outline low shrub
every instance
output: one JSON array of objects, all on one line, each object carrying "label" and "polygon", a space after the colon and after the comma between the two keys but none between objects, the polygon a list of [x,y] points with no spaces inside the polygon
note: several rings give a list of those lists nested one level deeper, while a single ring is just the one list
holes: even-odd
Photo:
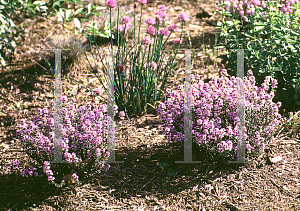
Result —
[{"label": "low shrub", "polygon": [[[236,156],[237,144],[236,136],[237,130],[237,102],[236,104],[237,81],[237,77],[226,77],[226,70],[222,70],[222,77],[218,79],[212,78],[207,84],[202,81],[196,82],[199,77],[197,75],[192,78],[193,83],[191,87],[192,93],[192,118],[193,122],[192,129],[192,135],[193,141],[206,150],[213,156],[220,158],[224,160],[229,159],[233,160]],[[246,158],[251,159],[264,151],[265,146],[270,140],[279,125],[281,116],[278,112],[278,109],[281,105],[280,101],[276,104],[272,102],[274,95],[274,91],[268,92],[270,86],[275,89],[277,81],[268,76],[265,80],[261,87],[255,86],[255,78],[252,71],[248,71],[248,76],[244,77],[245,103],[245,120],[244,135],[247,153]],[[172,92],[167,89],[167,100],[159,105],[158,113],[165,127],[166,138],[177,147],[177,145],[181,146],[184,135],[184,91],[183,86],[179,86],[178,91]],[[209,92],[220,92],[220,94],[212,94]]]},{"label": "low shrub", "polygon": [[[108,156],[106,148],[107,144],[106,126],[107,124],[107,105],[92,105],[88,103],[84,106],[77,107],[75,98],[73,98],[72,102],[68,102],[68,97],[64,96],[62,98],[63,105],[62,110],[63,121],[62,119],[62,148],[63,156],[62,161],[66,161],[71,162],[68,164],[52,163],[54,154],[54,113],[50,112],[47,108],[38,109],[38,115],[34,117],[34,121],[28,121],[23,118],[18,126],[17,134],[27,154],[37,163],[37,168],[41,171],[43,168],[43,173],[48,176],[48,181],[52,181],[56,184],[60,182],[64,175],[73,173],[74,178],[77,177],[76,173],[83,177],[85,171],[86,173],[100,172]],[[53,108],[53,100],[50,104],[51,108]]]},{"label": "low shrub", "polygon": [[225,40],[225,44],[219,44],[219,48],[222,46],[229,50],[227,54],[219,56],[231,76],[236,76],[237,58],[237,52],[228,49],[247,49],[244,51],[245,71],[245,75],[247,70],[251,69],[256,79],[256,85],[259,86],[263,83],[265,76],[271,76],[278,80],[278,86],[275,92],[274,102],[282,101],[282,107],[289,111],[292,110],[298,110],[300,107],[300,91],[295,87],[299,87],[299,77],[300,69],[299,56],[300,46],[298,41],[300,37],[299,24],[299,16],[300,12],[299,8],[299,4],[294,1],[258,1],[229,1],[219,6],[224,7],[220,13],[226,17],[226,21],[218,22],[218,27],[220,30],[220,37]]}]

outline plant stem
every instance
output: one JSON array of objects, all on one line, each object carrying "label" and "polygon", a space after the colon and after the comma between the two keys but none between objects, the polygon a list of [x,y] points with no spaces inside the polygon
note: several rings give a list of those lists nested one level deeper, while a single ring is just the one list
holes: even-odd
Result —
[{"label": "plant stem", "polygon": [[138,45],[140,42],[140,30],[141,22],[142,14],[143,6],[142,4],[141,11],[140,21],[139,28],[138,41]]}]

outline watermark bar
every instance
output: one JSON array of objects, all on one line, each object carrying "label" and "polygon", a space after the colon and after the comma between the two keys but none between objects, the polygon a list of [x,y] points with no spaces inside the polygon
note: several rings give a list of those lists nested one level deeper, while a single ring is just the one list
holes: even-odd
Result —
[{"label": "watermark bar", "polygon": [[201,163],[201,161],[193,161],[192,158],[192,130],[193,124],[192,119],[191,96],[192,98],[191,87],[191,49],[186,49],[185,52],[185,83],[184,81],[185,86],[185,90],[184,109],[184,161],[175,161],[175,163]]},{"label": "watermark bar", "polygon": [[70,163],[67,161],[62,161],[63,152],[62,151],[62,99],[62,90],[61,85],[62,87],[61,80],[61,50],[69,50],[67,49],[50,49],[55,51],[55,90],[54,94],[55,96],[54,107],[55,111],[54,116],[54,135],[55,133],[54,140],[54,161],[50,161],[50,163]]},{"label": "watermark bar", "polygon": [[232,50],[237,50],[237,129],[237,137],[238,141],[237,148],[237,161],[227,161],[230,163],[243,163],[247,162],[248,163],[250,161],[245,161],[245,146],[244,137],[245,117],[245,106],[244,85],[244,80],[243,82],[244,74],[244,50],[248,50],[246,49],[229,49]]},{"label": "watermark bar", "polygon": [[107,130],[108,158],[107,163],[123,163],[123,161],[115,161],[115,148],[114,150],[115,144],[115,132],[114,111],[114,106],[115,102],[114,91],[114,73],[113,62],[114,60],[113,49],[111,48],[107,55],[108,61],[108,79],[107,84],[108,82],[108,87],[107,92],[108,90],[107,97]]},{"label": "watermark bar", "polygon": [[[62,143],[62,93],[67,94],[94,94],[97,92],[74,92],[70,91],[62,92],[61,75],[61,50],[70,50],[68,49],[46,49],[49,50],[54,50],[55,52],[55,100],[55,124],[54,155],[54,161],[51,163],[70,163],[66,161],[62,161],[62,151],[61,147]],[[108,117],[107,118],[107,133],[108,141],[107,145],[108,149],[108,158],[107,163],[123,163],[123,161],[115,161],[115,152],[114,148],[115,138],[115,133],[114,110],[115,99],[114,98],[114,84],[113,53],[112,49],[107,49],[111,51],[108,54],[108,92],[107,113]]]},{"label": "watermark bar", "polygon": [[[232,50],[237,50],[237,79],[238,83],[237,92],[237,113],[238,117],[237,126],[237,137],[238,141],[237,150],[237,161],[227,161],[230,163],[246,163],[250,161],[245,161],[245,148],[244,137],[245,117],[245,101],[243,81],[244,75],[244,50],[248,49],[229,49]],[[192,129],[193,123],[192,123],[191,100],[191,50],[201,50],[199,49],[180,49],[185,51],[185,90],[184,113],[184,161],[175,161],[175,163],[202,163],[199,161],[192,161]],[[206,93],[215,94],[222,92],[208,92]]]}]

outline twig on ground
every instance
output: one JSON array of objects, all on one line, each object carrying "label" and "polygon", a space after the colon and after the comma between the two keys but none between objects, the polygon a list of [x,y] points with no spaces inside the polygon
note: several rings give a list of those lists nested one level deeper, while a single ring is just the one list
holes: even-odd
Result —
[{"label": "twig on ground", "polygon": [[[223,201],[222,205],[223,203],[224,205],[232,210],[242,210],[240,208],[233,204],[229,202]],[[217,201],[221,201],[221,199],[216,195],[212,193],[207,192],[209,191],[201,190],[204,192],[208,195],[212,195],[213,196],[217,199],[219,200]]]},{"label": "twig on ground", "polygon": [[139,190],[142,190],[152,179],[156,176],[153,176],[147,183],[143,185],[143,187]]},{"label": "twig on ground", "polygon": [[285,193],[291,197],[295,198],[296,197],[292,195],[294,194],[292,194],[288,191],[284,189],[284,188],[277,184],[270,178],[271,183],[279,189],[280,191]]},{"label": "twig on ground", "polygon": [[285,128],[285,127],[287,124],[288,123],[295,117],[300,113],[300,111],[299,111],[294,115],[287,121],[283,127],[278,133],[275,138],[277,138]]}]

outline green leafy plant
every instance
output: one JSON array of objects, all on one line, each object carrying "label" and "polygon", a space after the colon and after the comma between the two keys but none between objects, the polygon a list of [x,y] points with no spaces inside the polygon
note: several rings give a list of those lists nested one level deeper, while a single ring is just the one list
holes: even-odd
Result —
[{"label": "green leafy plant", "polygon": [[[117,24],[114,28],[116,40],[118,46],[118,50],[113,62],[115,93],[115,101],[120,111],[124,111],[128,114],[138,114],[155,112],[157,104],[160,100],[169,75],[179,62],[174,62],[180,43],[183,32],[184,22],[189,19],[185,13],[180,14],[177,19],[181,21],[182,32],[179,40],[178,38],[173,46],[174,52],[174,57],[168,50],[168,62],[164,63],[166,44],[171,33],[177,31],[177,26],[173,24],[165,28],[165,19],[169,19],[162,9],[157,12],[157,19],[149,18],[145,21],[149,26],[145,32],[150,35],[140,39],[140,30],[141,20],[139,25],[138,36],[132,46],[128,48],[127,31],[131,26],[132,22],[129,16],[124,16],[119,19],[119,11]],[[100,75],[101,71],[105,77],[108,75],[108,68],[97,48],[98,55],[103,66],[101,70],[95,63],[95,67],[89,62],[91,68],[90,70],[98,79],[107,93],[107,89],[105,81]],[[113,39],[111,35],[111,48],[113,48]],[[134,17],[134,33],[135,31],[135,15]],[[142,18],[142,11],[144,4],[142,4],[141,11]],[[93,56],[94,61],[98,60]],[[111,14],[112,7],[109,9]],[[111,15],[110,17],[110,26],[111,24]]]},{"label": "green leafy plant", "polygon": [[[299,82],[300,66],[300,58],[299,56],[300,46],[298,41],[300,37],[299,24],[299,5],[295,5],[294,10],[291,6],[291,13],[285,13],[278,9],[278,1],[268,1],[265,8],[257,6],[248,15],[242,16],[238,16],[235,9],[236,5],[230,10],[228,4],[220,4],[220,7],[226,7],[220,13],[228,18],[222,22],[219,22],[217,28],[220,29],[219,36],[225,40],[225,44],[220,44],[217,46],[224,46],[227,50],[232,49],[247,49],[244,51],[245,71],[245,76],[248,69],[252,69],[257,82],[256,86],[260,86],[266,76],[271,76],[278,80],[278,85],[274,99],[274,102],[282,101],[282,108],[289,110],[300,108]],[[236,76],[237,70],[237,52],[230,50],[227,54],[219,56],[228,72],[232,76]],[[246,14],[241,10],[239,14]]]},{"label": "green leafy plant", "polygon": [[174,177],[176,173],[173,171],[167,170],[168,165],[169,166],[167,162],[165,161],[162,163],[160,163],[158,164],[163,171],[164,178],[162,178],[164,179],[160,181],[163,183],[168,183],[170,179]]},{"label": "green leafy plant", "polygon": [[0,58],[1,64],[3,68],[6,68],[6,62],[8,59],[6,55],[7,51],[11,53],[14,53],[14,49],[17,45],[17,41],[21,38],[23,40],[24,40],[24,36],[23,35],[24,29],[16,27],[16,26],[13,21],[13,17],[16,17],[16,9],[20,7],[21,5],[19,1],[17,0],[1,0],[0,5]]},{"label": "green leafy plant", "polygon": [[29,18],[33,19],[39,16],[44,16],[42,17],[48,18],[51,16],[58,16],[58,22],[62,22],[63,27],[67,26],[67,23],[74,20],[75,26],[77,27],[73,28],[76,34],[83,33],[86,37],[88,33],[92,31],[98,35],[106,37],[111,36],[111,29],[106,23],[105,29],[100,31],[95,27],[94,28],[89,25],[87,28],[81,28],[81,20],[90,21],[89,17],[94,15],[103,16],[95,11],[98,10],[105,9],[105,7],[95,7],[92,3],[88,4],[87,8],[79,8],[73,14],[73,10],[68,10],[62,7],[65,2],[69,2],[73,4],[80,3],[85,3],[78,0],[51,0],[47,3],[44,1],[20,0],[1,0],[0,5],[0,59],[2,67],[6,69],[6,62],[8,59],[6,55],[6,50],[11,53],[14,53],[15,48],[18,44],[19,38],[21,38],[24,42],[24,29],[21,25],[18,29],[13,22],[13,18],[18,18],[22,15],[21,19],[25,18]]},{"label": "green leafy plant", "polygon": [[22,106],[23,100],[19,100],[17,104],[16,105],[15,107],[14,105],[14,109],[17,111],[21,111],[22,110]]}]

